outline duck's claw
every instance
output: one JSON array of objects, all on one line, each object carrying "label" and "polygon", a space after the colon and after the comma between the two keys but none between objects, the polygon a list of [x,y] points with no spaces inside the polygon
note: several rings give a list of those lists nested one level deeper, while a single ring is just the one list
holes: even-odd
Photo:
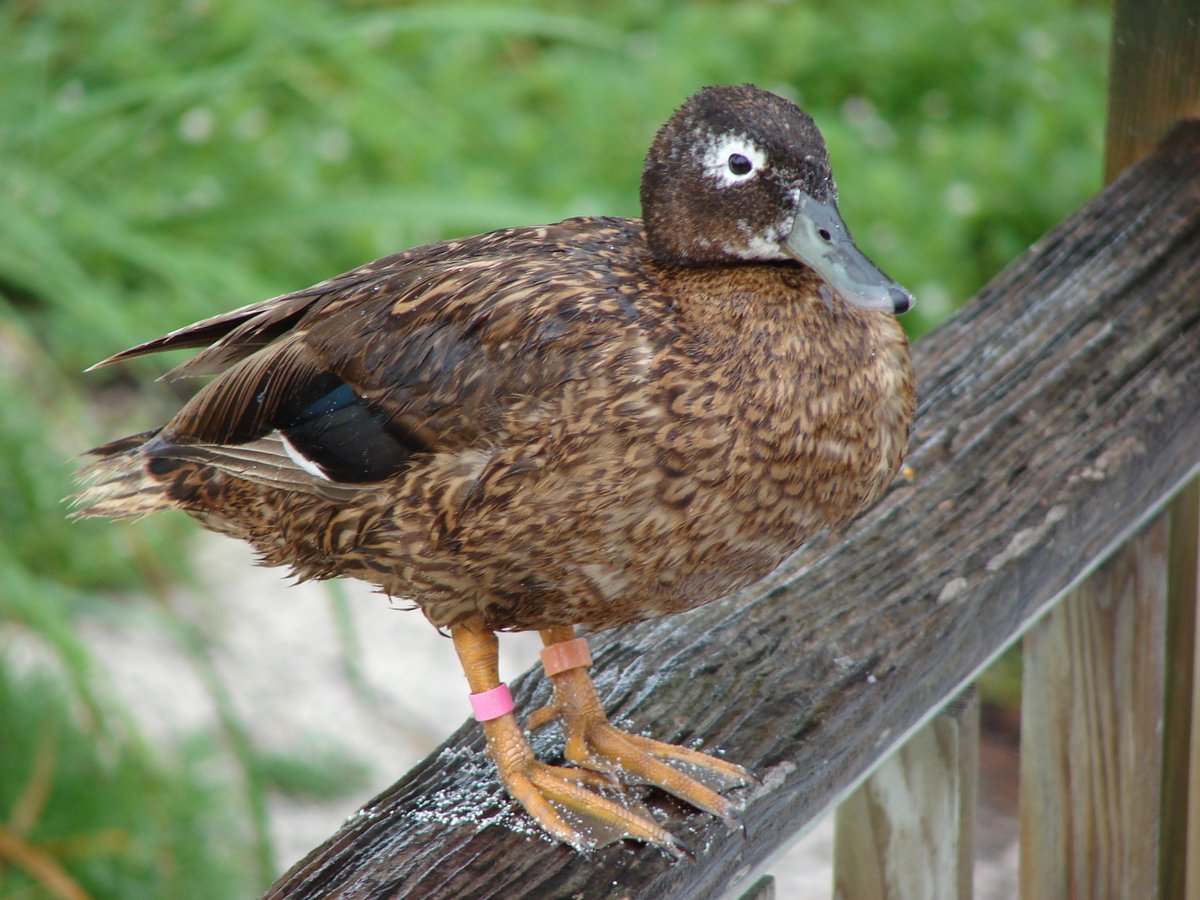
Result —
[{"label": "duck's claw", "polygon": [[[487,738],[488,751],[508,792],[551,836],[584,852],[627,838],[652,844],[677,858],[685,855],[685,850],[669,832],[657,824],[644,806],[621,795],[618,783],[601,766],[599,770],[556,767],[538,762],[512,711],[511,695],[499,681],[496,636],[479,620],[469,620],[451,627],[451,634],[472,691],[472,703]],[[556,717],[551,712],[546,722]]]},{"label": "duck's claw", "polygon": [[673,835],[657,824],[643,805],[625,796],[603,775],[584,769],[558,767],[541,763],[535,758],[514,717],[510,714],[483,724],[488,740],[490,753],[498,768],[501,780],[512,797],[552,836],[584,852],[627,838],[653,844],[678,859],[686,852]]},{"label": "duck's claw", "polygon": [[739,806],[720,793],[754,782],[752,774],[743,767],[691,749],[628,733],[617,728],[608,721],[585,669],[577,668],[553,676],[556,695],[556,707],[562,720],[566,744],[564,755],[569,762],[590,770],[611,773],[626,783],[654,785],[700,809],[719,817],[733,828],[740,827]]},{"label": "duck's claw", "polygon": [[560,719],[565,739],[564,756],[573,767],[550,766],[537,760],[514,715],[511,695],[499,681],[496,637],[481,621],[472,619],[451,627],[451,634],[472,691],[471,702],[487,737],[489,753],[509,794],[553,837],[584,852],[627,838],[647,842],[678,858],[688,853],[672,834],[657,824],[645,806],[622,793],[622,782],[642,783],[659,787],[698,808],[722,818],[730,827],[740,827],[739,807],[720,792],[752,782],[752,775],[744,768],[690,749],[623,732],[608,721],[587,671],[591,659],[584,641],[573,637],[573,629],[561,625],[543,630],[543,660],[554,685],[554,703],[531,714],[528,724],[531,730]]}]

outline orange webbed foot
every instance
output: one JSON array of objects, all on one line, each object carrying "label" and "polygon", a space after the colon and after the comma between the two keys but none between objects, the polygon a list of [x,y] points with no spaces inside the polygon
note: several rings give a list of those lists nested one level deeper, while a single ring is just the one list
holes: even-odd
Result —
[{"label": "orange webbed foot", "polygon": [[507,791],[549,835],[584,852],[627,838],[649,843],[678,858],[686,852],[672,834],[658,824],[642,804],[622,794],[619,783],[601,767],[583,768],[551,766],[537,760],[512,711],[511,699],[498,677],[496,636],[480,622],[473,619],[450,630],[472,692],[472,700],[487,738],[488,752]]},{"label": "orange webbed foot", "polygon": [[546,831],[554,837],[584,852],[628,838],[652,844],[677,857],[684,855],[683,848],[671,833],[657,824],[643,805],[625,796],[614,782],[600,774],[586,769],[548,765],[536,760],[514,716],[510,715],[483,723],[491,755],[505,788]]},{"label": "orange webbed foot", "polygon": [[619,779],[624,783],[654,785],[700,809],[722,818],[731,828],[740,826],[739,807],[722,793],[755,781],[747,769],[699,751],[624,732],[609,722],[585,667],[592,662],[582,639],[574,638],[572,628],[553,628],[541,632],[547,647],[542,656],[555,688],[554,704],[534,712],[527,723],[532,730],[556,719],[561,720],[566,744],[563,757],[574,765]]}]

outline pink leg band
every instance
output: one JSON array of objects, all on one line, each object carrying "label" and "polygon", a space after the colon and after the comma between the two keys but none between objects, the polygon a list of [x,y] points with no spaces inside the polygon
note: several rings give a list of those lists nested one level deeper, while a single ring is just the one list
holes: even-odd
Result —
[{"label": "pink leg band", "polygon": [[498,718],[514,710],[514,704],[509,689],[506,684],[502,683],[496,687],[483,692],[470,694],[469,699],[477,721],[484,722]]},{"label": "pink leg band", "polygon": [[546,646],[540,651],[546,676],[552,676],[574,668],[591,666],[593,662],[587,642],[585,638],[576,638]]}]

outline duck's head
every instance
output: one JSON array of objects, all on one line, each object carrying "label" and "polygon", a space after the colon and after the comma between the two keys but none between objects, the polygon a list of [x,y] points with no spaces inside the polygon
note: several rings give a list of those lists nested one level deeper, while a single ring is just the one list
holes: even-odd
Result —
[{"label": "duck's head", "polygon": [[903,313],[914,304],[911,294],[887,276],[858,249],[840,215],[835,184],[822,136],[811,117],[783,98],[750,85],[706,88],[689,99],[660,130],[645,160],[641,196],[646,235],[652,254],[662,262],[683,266],[790,260],[811,267],[842,299],[864,308]]}]

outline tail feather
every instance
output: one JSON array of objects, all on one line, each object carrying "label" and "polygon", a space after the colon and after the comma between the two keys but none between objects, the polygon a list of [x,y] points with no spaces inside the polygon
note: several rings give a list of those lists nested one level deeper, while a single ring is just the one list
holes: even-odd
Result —
[{"label": "tail feather", "polygon": [[77,478],[83,489],[67,498],[71,506],[70,518],[138,518],[160,510],[170,509],[176,505],[168,495],[166,484],[153,477],[148,468],[148,457],[141,452],[145,444],[158,434],[156,430],[122,438],[88,451],[96,459],[80,467]]},{"label": "tail feather", "polygon": [[158,430],[125,437],[88,451],[96,459],[81,466],[77,476],[82,489],[68,499],[71,505],[70,518],[136,518],[164,509],[182,508],[194,513],[216,513],[230,476],[257,492],[281,491],[315,496],[336,503],[344,503],[359,495],[365,485],[342,484],[317,475],[301,467],[288,451],[278,431],[257,440],[240,445],[178,444],[162,439]]}]

